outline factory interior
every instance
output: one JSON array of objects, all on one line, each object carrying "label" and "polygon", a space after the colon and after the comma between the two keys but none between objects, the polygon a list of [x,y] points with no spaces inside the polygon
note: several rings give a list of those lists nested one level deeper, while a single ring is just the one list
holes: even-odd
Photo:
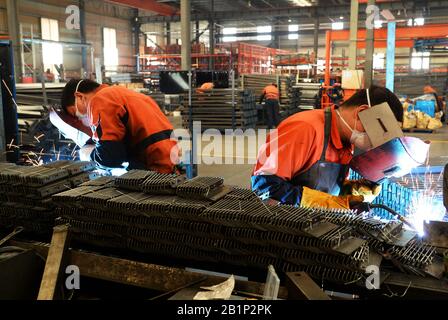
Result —
[{"label": "factory interior", "polygon": [[115,300],[264,302],[278,300],[448,300],[448,170],[448,109],[448,0],[0,0],[0,300]]}]

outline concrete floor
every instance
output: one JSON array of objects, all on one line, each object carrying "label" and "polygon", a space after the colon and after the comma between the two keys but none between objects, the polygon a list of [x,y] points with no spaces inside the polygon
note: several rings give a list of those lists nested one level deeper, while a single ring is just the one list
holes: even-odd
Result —
[{"label": "concrete floor", "polygon": [[[238,159],[240,164],[234,164],[230,165],[222,164],[199,164],[199,175],[204,176],[217,176],[225,178],[226,184],[249,188],[251,184],[250,180],[256,159],[256,155],[252,154],[248,154],[248,149],[252,150],[255,146],[247,143],[243,146],[234,147],[234,154],[237,154],[234,160]],[[434,133],[430,134],[412,133],[408,133],[405,135],[414,136],[426,141],[431,141],[430,157],[429,164],[432,166],[445,166],[448,162],[448,125],[443,128],[438,130]],[[217,149],[213,155],[219,158],[224,154],[226,154],[231,147],[230,143],[222,141],[222,147]],[[176,128],[181,128],[181,122],[179,118],[170,118]],[[264,136],[257,138],[257,149],[265,140]],[[208,140],[201,143],[203,151],[210,143]]]}]

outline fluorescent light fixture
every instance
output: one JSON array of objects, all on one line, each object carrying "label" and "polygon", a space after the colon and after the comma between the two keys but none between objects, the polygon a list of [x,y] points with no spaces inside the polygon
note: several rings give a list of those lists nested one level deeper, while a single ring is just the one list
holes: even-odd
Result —
[{"label": "fluorescent light fixture", "polygon": [[299,37],[298,30],[299,32],[299,25],[289,25],[288,30],[289,28],[289,32],[292,32],[288,35],[288,39],[291,40],[297,40]]},{"label": "fluorescent light fixture", "polygon": [[229,28],[224,28],[223,30],[223,34],[226,35],[233,35],[237,33],[237,28],[233,27]]},{"label": "fluorescent light fixture", "polygon": [[258,26],[257,28],[257,32],[260,33],[271,33],[272,31],[272,26]]},{"label": "fluorescent light fixture", "polygon": [[414,25],[417,26],[423,26],[425,23],[425,19],[423,18],[418,18],[414,19]]},{"label": "fluorescent light fixture", "polygon": [[344,23],[342,22],[333,22],[332,25],[332,30],[343,30],[344,26]]},{"label": "fluorescent light fixture", "polygon": [[257,35],[257,40],[260,41],[268,41],[272,40],[272,36],[270,35],[259,35],[258,37]]},{"label": "fluorescent light fixture", "polygon": [[238,39],[234,36],[226,36],[224,37],[223,38],[223,42],[236,42],[237,40]]},{"label": "fluorescent light fixture", "polygon": [[288,30],[289,28],[289,32],[298,32],[299,30],[299,25],[289,25]]},{"label": "fluorescent light fixture", "polygon": [[382,28],[383,21],[379,20],[375,20],[374,23],[374,27],[375,29],[379,29]]},{"label": "fluorescent light fixture", "polygon": [[413,19],[408,19],[407,24],[409,26],[423,26],[425,23],[425,19],[423,18],[417,18]]}]

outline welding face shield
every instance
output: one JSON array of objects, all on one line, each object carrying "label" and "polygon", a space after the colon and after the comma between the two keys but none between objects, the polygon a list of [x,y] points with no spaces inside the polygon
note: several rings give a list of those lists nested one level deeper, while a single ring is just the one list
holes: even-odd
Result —
[{"label": "welding face shield", "polygon": [[[372,146],[372,148],[354,157],[350,164],[351,169],[362,175],[365,178],[374,182],[379,182],[386,178],[401,177],[411,172],[412,169],[425,164],[429,153],[430,144],[425,142],[420,139],[412,137],[405,137],[389,105],[386,102],[379,105],[374,106],[359,113],[360,122],[361,121]],[[370,104],[369,92],[367,92],[368,99]]]}]

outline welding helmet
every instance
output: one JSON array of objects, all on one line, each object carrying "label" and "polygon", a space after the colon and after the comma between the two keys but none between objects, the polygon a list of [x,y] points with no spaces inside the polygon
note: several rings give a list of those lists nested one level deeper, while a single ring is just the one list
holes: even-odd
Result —
[{"label": "welding helmet", "polygon": [[372,148],[354,157],[350,163],[351,169],[355,171],[367,179],[374,182],[381,182],[384,178],[400,177],[410,173],[412,169],[425,164],[429,153],[430,144],[414,137],[405,137],[403,132],[392,111],[387,102],[372,107],[370,101],[369,91],[367,90],[368,103],[370,108],[359,113],[359,117],[368,136],[371,142]]}]

